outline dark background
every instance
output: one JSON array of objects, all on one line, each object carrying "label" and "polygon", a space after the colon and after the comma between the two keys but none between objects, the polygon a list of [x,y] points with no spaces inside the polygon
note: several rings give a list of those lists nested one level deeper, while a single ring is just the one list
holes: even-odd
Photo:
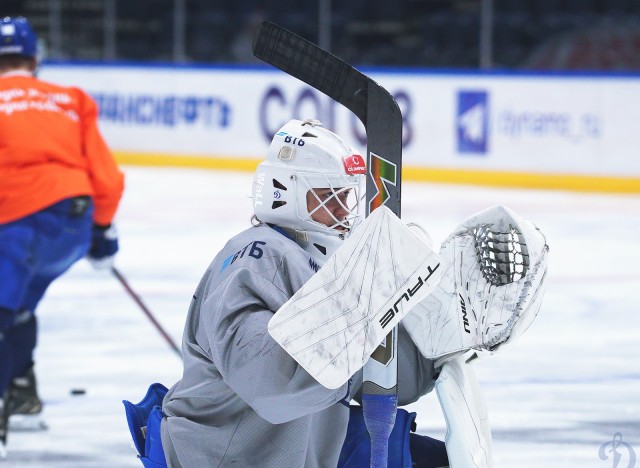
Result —
[{"label": "dark background", "polygon": [[354,65],[467,69],[640,71],[640,0],[457,0],[296,0],[241,1],[223,0],[2,0],[0,15],[25,15],[41,38],[43,57],[50,60],[124,61],[204,64],[256,63],[251,54],[251,39],[257,25],[264,19],[273,21],[300,35],[329,49],[337,56]]}]

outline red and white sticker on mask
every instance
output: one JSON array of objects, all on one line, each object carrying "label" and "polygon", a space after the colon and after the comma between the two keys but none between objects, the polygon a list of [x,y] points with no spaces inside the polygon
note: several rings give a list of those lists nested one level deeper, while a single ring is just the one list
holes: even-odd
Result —
[{"label": "red and white sticker on mask", "polygon": [[343,163],[347,174],[366,174],[366,169],[365,162],[363,157],[357,154],[353,154],[342,158]]}]

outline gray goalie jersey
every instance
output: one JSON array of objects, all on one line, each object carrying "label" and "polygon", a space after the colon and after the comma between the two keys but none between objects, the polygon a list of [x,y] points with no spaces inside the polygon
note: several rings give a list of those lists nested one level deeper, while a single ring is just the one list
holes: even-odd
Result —
[{"label": "gray goalie jersey", "polygon": [[[268,225],[250,228],[231,239],[210,265],[197,288],[189,310],[183,338],[184,369],[182,378],[170,389],[163,402],[162,443],[169,467],[253,467],[294,468],[335,467],[344,441],[349,415],[348,402],[355,396],[362,382],[361,371],[342,387],[330,390],[319,384],[284,351],[268,334],[267,325],[270,318],[316,271],[317,265],[298,244]],[[401,405],[410,403],[433,388],[433,363],[422,358],[401,326],[399,338],[399,397]]]}]

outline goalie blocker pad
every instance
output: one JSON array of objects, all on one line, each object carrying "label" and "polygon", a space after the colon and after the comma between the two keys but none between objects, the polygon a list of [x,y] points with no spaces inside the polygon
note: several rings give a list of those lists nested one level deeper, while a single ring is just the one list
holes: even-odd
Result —
[{"label": "goalie blocker pad", "polygon": [[316,274],[274,314],[268,325],[269,333],[303,368],[325,387],[333,389],[340,387],[363,366],[388,333],[408,311],[432,291],[441,277],[440,258],[387,208],[383,206],[372,212]]},{"label": "goalie blocker pad", "polygon": [[414,342],[426,358],[443,360],[470,349],[491,352],[523,333],[535,318],[541,306],[547,267],[548,248],[545,237],[536,226],[505,207],[497,206],[481,212],[465,220],[443,243],[440,250],[444,270],[443,277],[436,289],[404,318],[403,323]]}]

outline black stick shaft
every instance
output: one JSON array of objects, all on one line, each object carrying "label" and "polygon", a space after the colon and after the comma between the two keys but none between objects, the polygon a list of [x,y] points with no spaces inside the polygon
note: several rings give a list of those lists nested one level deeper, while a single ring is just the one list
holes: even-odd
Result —
[{"label": "black stick shaft", "polygon": [[[365,75],[320,47],[273,23],[263,22],[253,44],[253,52],[255,56],[324,93],[354,113],[364,125],[367,136],[367,163],[369,175],[367,179],[367,213],[382,205],[387,205],[399,218],[401,213],[402,127],[402,117],[398,104],[389,92]],[[394,424],[397,408],[397,328],[387,336],[388,347],[379,347],[365,365],[363,389],[364,418],[372,440],[371,467],[382,468],[387,466],[388,440]]]}]

